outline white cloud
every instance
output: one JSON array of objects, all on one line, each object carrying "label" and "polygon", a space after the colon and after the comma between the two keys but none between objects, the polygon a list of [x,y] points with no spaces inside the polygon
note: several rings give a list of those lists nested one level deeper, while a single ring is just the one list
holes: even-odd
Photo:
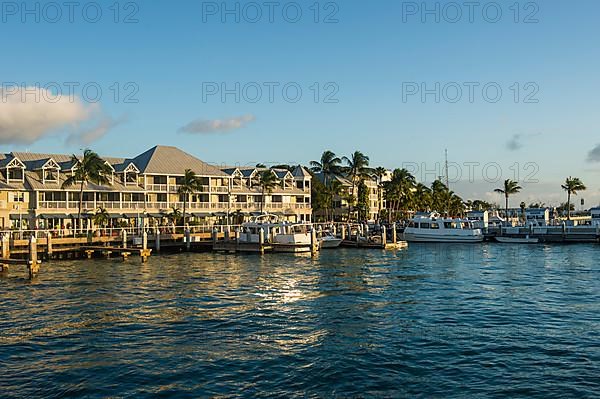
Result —
[{"label": "white cloud", "polygon": [[255,115],[244,115],[244,116],[222,119],[207,120],[199,119],[193,121],[182,127],[178,130],[179,132],[195,134],[196,133],[211,133],[226,132],[246,127],[250,123],[256,120]]},{"label": "white cloud", "polygon": [[79,129],[68,136],[67,141],[68,144],[80,144],[87,145],[103,137],[109,130],[126,121],[125,116],[118,119],[114,119],[111,117],[106,115],[102,115],[96,120],[92,121],[91,125]]},{"label": "white cloud", "polygon": [[[99,104],[87,104],[77,97],[61,96],[56,96],[47,89],[31,87],[12,88],[8,91],[0,88],[0,144],[31,144],[46,137],[68,131],[72,132],[67,140],[73,140],[73,137],[81,137],[89,142],[104,135],[114,124],[107,122],[108,117],[103,114]],[[84,126],[91,123],[98,126],[90,132]]]}]

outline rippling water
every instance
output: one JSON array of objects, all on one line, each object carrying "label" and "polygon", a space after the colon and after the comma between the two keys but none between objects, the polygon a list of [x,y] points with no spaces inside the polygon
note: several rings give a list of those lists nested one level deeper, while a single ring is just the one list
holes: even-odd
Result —
[{"label": "rippling water", "polygon": [[587,397],[600,394],[600,247],[592,245],[551,246],[445,245],[414,244],[403,252],[363,251],[348,249],[323,252],[316,258],[288,255],[246,256],[211,254],[156,255],[145,265],[134,258],[125,263],[109,260],[64,262],[45,264],[39,277],[30,282],[22,271],[12,271],[8,278],[0,278],[0,397],[234,397],[416,397]]}]

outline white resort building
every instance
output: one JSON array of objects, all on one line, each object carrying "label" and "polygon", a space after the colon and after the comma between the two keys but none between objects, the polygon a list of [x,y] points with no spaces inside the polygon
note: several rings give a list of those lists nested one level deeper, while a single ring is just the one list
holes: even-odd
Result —
[{"label": "white resort building", "polygon": [[[238,222],[249,216],[263,211],[277,214],[292,221],[310,221],[312,212],[311,201],[311,176],[301,165],[292,170],[240,167],[222,168],[208,164],[174,146],[156,146],[132,158],[101,157],[111,166],[110,185],[84,184],[82,218],[84,225],[91,226],[90,218],[101,208],[108,212],[111,226],[139,226],[144,218],[150,221],[146,224],[162,224],[174,210],[183,211],[185,197],[177,192],[186,169],[193,170],[202,181],[202,189],[190,195],[186,207],[191,223],[200,224],[224,223],[225,219],[233,215]],[[71,155],[13,152],[0,155],[0,229],[49,229],[73,227],[78,216],[80,185],[63,187],[64,181],[75,172]],[[263,193],[260,186],[260,175],[265,170],[270,170],[276,178],[278,185],[269,192]]]}]

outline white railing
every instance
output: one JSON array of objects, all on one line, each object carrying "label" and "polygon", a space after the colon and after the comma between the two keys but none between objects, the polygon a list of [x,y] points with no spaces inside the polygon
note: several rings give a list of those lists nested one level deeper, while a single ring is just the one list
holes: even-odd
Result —
[{"label": "white railing", "polygon": [[167,184],[149,184],[145,187],[150,191],[161,191],[166,192],[167,190]]},{"label": "white railing", "polygon": [[120,209],[136,209],[141,210],[145,209],[145,203],[143,202],[122,202],[122,208]]}]

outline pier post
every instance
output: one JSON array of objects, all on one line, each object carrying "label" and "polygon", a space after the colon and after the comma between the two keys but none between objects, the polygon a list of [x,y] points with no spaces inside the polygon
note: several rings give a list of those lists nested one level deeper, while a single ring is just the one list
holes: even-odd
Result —
[{"label": "pier post", "polygon": [[47,244],[46,248],[47,258],[48,259],[52,256],[53,252],[52,243],[52,234],[51,232],[47,232],[46,235]]},{"label": "pier post", "polygon": [[2,237],[2,258],[6,259],[10,258],[10,239],[9,234],[4,234]]},{"label": "pier post", "polygon": [[264,233],[265,233],[263,228],[260,228],[259,233],[259,250],[261,254],[264,254]]},{"label": "pier post", "polygon": [[32,234],[29,241],[29,258],[28,262],[29,276],[31,278],[35,277],[39,271],[39,267],[37,253],[37,240],[34,234]]},{"label": "pier post", "polygon": [[122,232],[122,247],[126,249],[127,247],[127,231],[123,229]]},{"label": "pier post", "polygon": [[186,251],[190,251],[191,247],[191,239],[190,232],[189,228],[186,228],[185,233],[185,239],[186,247]]},{"label": "pier post", "polygon": [[148,248],[148,235],[145,229],[142,235],[142,248],[143,250],[147,250]]},{"label": "pier post", "polygon": [[359,226],[357,227],[356,240],[356,245],[358,248],[360,239],[361,233],[361,227],[363,226]]},{"label": "pier post", "polygon": [[344,240],[346,239],[346,233],[345,226],[343,225],[341,225],[341,239]]},{"label": "pier post", "polygon": [[218,240],[218,231],[216,227],[214,227],[211,232],[211,236],[213,244],[214,247],[217,244]]},{"label": "pier post", "polygon": [[317,238],[316,229],[313,227],[311,230],[311,253],[314,257],[317,253],[318,249],[318,242]]},{"label": "pier post", "polygon": [[160,239],[161,241],[160,233],[160,229],[156,228],[155,235],[155,249],[157,253],[160,252],[160,244],[161,246]]},{"label": "pier post", "polygon": [[387,230],[385,226],[383,226],[381,227],[382,235],[382,244],[383,248],[385,248],[387,243]]},{"label": "pier post", "polygon": [[229,226],[227,226],[224,233],[224,239],[227,243],[229,241],[230,237],[230,235]]},{"label": "pier post", "polygon": [[392,238],[393,244],[397,244],[397,238],[396,223],[393,223],[392,226]]},{"label": "pier post", "polygon": [[335,225],[333,225],[332,228],[332,233],[334,237],[337,236],[337,230]]}]

